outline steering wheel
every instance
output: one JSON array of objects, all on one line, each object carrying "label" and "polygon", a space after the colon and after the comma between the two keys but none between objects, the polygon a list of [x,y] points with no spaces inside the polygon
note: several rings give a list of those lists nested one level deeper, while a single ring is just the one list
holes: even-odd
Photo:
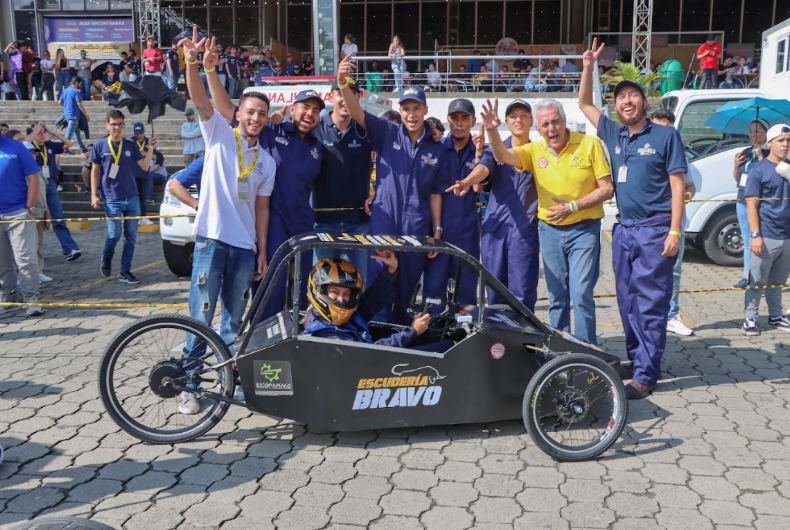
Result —
[{"label": "steering wheel", "polygon": [[417,304],[417,297],[421,287],[421,282],[415,286],[407,312],[411,318],[415,318],[419,314],[429,312],[431,308],[438,307],[444,304],[444,308],[440,313],[432,315],[428,328],[425,333],[428,337],[433,338],[440,337],[451,331],[456,324],[455,312],[452,303],[445,304],[442,299],[423,296],[423,303]]}]

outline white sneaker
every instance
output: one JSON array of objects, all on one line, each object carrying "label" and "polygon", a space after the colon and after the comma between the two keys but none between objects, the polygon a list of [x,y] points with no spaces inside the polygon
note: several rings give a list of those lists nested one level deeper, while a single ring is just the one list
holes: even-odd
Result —
[{"label": "white sneaker", "polygon": [[146,218],[147,219],[141,219],[139,222],[139,224],[146,225],[152,225],[154,224],[151,220]]},{"label": "white sneaker", "polygon": [[39,276],[39,281],[44,283],[53,281],[53,278],[50,277],[42,273],[40,273]]},{"label": "white sneaker", "polygon": [[182,392],[179,398],[179,412],[186,415],[191,415],[199,413],[200,407],[197,397],[194,393],[188,392]]},{"label": "white sneaker", "polygon": [[668,319],[667,324],[667,331],[673,333],[683,336],[689,336],[693,334],[693,330],[686,326],[679,314],[674,317]]},{"label": "white sneaker", "polygon": [[[43,315],[44,312],[41,306],[36,305],[27,306],[26,315],[29,316],[38,316]],[[33,304],[38,304],[39,302],[37,297],[33,296],[27,300],[28,303]]]},{"label": "white sneaker", "polygon": [[58,192],[62,192],[63,190],[63,188],[59,183],[56,188]]}]

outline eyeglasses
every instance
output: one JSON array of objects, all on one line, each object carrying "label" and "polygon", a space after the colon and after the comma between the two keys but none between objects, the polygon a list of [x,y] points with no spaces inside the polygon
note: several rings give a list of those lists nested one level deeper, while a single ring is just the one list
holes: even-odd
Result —
[{"label": "eyeglasses", "polygon": [[125,127],[125,123],[121,122],[122,123],[108,123],[108,126],[111,128],[121,128]]}]

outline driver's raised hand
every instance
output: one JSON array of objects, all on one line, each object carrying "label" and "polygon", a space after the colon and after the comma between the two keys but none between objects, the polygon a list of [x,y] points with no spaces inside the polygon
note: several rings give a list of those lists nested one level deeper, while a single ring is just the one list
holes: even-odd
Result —
[{"label": "driver's raised hand", "polygon": [[376,255],[371,255],[371,258],[380,261],[384,263],[388,266],[388,270],[390,274],[394,274],[397,270],[399,264],[397,256],[395,252],[387,250],[376,250]]},{"label": "driver's raised hand", "polygon": [[598,59],[601,54],[604,47],[605,47],[605,43],[601,43],[600,47],[597,44],[597,38],[594,38],[591,49],[586,51],[582,54],[582,58],[583,68],[592,67]]},{"label": "driver's raised hand", "polygon": [[179,41],[178,45],[183,47],[183,51],[185,60],[191,62],[196,61],[200,48],[204,46],[207,39],[205,38],[198,40],[198,30],[197,26],[193,26],[193,38],[185,38]]},{"label": "driver's raised hand", "polygon": [[431,317],[431,313],[419,313],[415,318],[412,324],[412,328],[420,335],[425,332],[428,328],[430,323]]}]

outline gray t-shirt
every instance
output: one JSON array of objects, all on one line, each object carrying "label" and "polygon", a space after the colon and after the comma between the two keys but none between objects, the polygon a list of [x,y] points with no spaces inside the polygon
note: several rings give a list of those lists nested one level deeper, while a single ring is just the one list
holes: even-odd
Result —
[{"label": "gray t-shirt", "polygon": [[81,69],[86,65],[90,65],[91,61],[88,59],[77,59],[78,76],[88,79],[91,79],[91,68],[85,69]]}]

